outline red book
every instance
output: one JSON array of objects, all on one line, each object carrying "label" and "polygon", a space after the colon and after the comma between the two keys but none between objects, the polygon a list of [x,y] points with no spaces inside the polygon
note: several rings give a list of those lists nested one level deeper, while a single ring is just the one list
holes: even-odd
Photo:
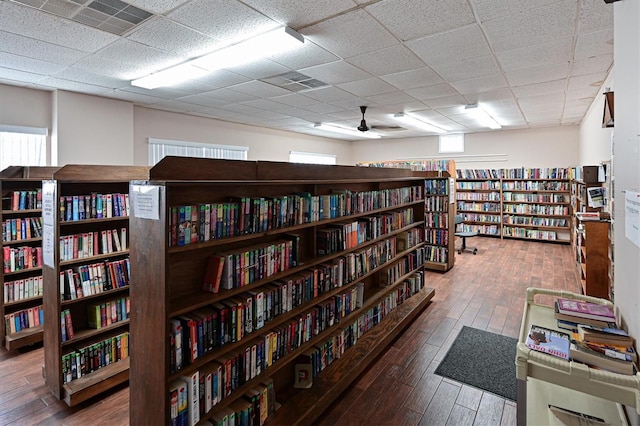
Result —
[{"label": "red book", "polygon": [[225,257],[221,256],[213,255],[209,257],[208,263],[203,282],[202,289],[204,291],[215,293],[218,293],[222,276],[223,269]]},{"label": "red book", "polygon": [[558,298],[558,312],[563,314],[576,316],[577,317],[610,322],[615,322],[615,314],[613,310],[610,306],[578,300]]}]

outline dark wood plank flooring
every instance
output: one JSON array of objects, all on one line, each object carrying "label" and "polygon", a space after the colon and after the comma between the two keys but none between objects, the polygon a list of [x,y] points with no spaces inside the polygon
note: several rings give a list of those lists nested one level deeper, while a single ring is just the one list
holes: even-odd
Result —
[{"label": "dark wood plank flooring", "polygon": [[[324,425],[515,425],[516,411],[515,403],[457,382],[437,376],[433,373],[461,328],[465,325],[517,338],[527,286],[579,292],[579,283],[570,248],[566,245],[488,238],[476,238],[469,241],[478,247],[478,254],[465,253],[456,256],[455,268],[446,273],[428,273],[427,284],[437,290],[432,303],[421,315],[317,422]],[[0,425],[128,425],[129,387],[121,386],[100,398],[95,398],[72,408],[55,398],[45,385],[42,377],[43,347],[10,353],[0,350]]]}]

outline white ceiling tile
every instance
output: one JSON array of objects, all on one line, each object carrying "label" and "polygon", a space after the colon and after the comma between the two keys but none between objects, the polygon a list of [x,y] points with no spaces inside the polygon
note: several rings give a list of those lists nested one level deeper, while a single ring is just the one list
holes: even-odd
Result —
[{"label": "white ceiling tile", "polygon": [[351,82],[338,85],[338,87],[348,92],[361,97],[393,92],[397,90],[396,88],[380,79],[376,78],[367,79]]},{"label": "white ceiling tile", "polygon": [[597,91],[602,85],[606,77],[606,73],[597,73],[595,74],[591,74],[580,76],[570,77],[569,80],[568,89],[569,91],[587,88],[591,87]]},{"label": "white ceiling tile", "polygon": [[293,28],[301,28],[311,24],[339,14],[354,7],[356,4],[351,0],[325,0],[321,1],[313,0],[298,0],[294,1],[286,0],[243,0],[243,2],[279,22],[280,24],[287,25]]},{"label": "white ceiling tile", "polygon": [[387,48],[346,59],[347,62],[370,73],[377,75],[382,75],[423,68],[425,65],[413,52],[403,45],[398,44]]},{"label": "white ceiling tile", "polygon": [[564,103],[564,99],[563,95],[551,94],[549,95],[537,95],[519,99],[518,102],[525,116],[532,112],[539,112],[546,111],[551,114],[561,114]]},{"label": "white ceiling tile", "polygon": [[306,105],[303,107],[305,111],[306,110],[316,113],[326,114],[331,113],[336,113],[343,110],[342,108],[331,104],[325,103],[314,103],[316,104]]},{"label": "white ceiling tile", "polygon": [[312,90],[304,93],[304,95],[322,102],[332,102],[341,101],[354,98],[354,95],[336,87],[331,86]]},{"label": "white ceiling tile", "polygon": [[82,58],[74,64],[75,67],[84,69],[90,72],[103,74],[126,80],[131,80],[146,75],[151,71],[143,65],[133,64],[129,64],[114,60],[103,58],[97,55],[89,55]]},{"label": "white ceiling tile", "polygon": [[122,38],[117,41],[102,49],[96,55],[97,57],[109,60],[130,64],[136,64],[141,68],[145,68],[149,69],[149,73],[167,68],[184,61],[184,58],[131,40]]},{"label": "white ceiling tile", "polygon": [[[283,104],[278,103],[268,99],[257,99],[249,101],[243,102],[241,104],[255,108],[267,111],[274,111],[278,109],[283,107]],[[285,117],[281,117],[281,119]]]},{"label": "white ceiling tile", "polygon": [[218,108],[206,107],[202,107],[204,108],[199,108],[195,110],[199,113],[205,114],[214,117],[222,118],[227,117],[231,117],[235,115],[236,115],[236,113],[224,109]]},{"label": "white ceiling tile", "polygon": [[84,52],[93,52],[119,39],[116,35],[48,14],[29,7],[6,1],[2,1],[0,5],[0,27],[4,31],[59,45]]},{"label": "white ceiling tile", "polygon": [[264,110],[256,114],[256,117],[267,120],[271,121],[274,120],[280,120],[285,119],[288,117],[285,115],[281,114],[277,112],[266,110]]},{"label": "white ceiling tile", "polygon": [[304,45],[300,48],[290,51],[282,52],[268,58],[282,65],[295,70],[310,67],[340,60],[339,57],[318,46],[309,40],[305,40]]},{"label": "white ceiling tile", "polygon": [[168,19],[162,17],[158,18],[154,18],[140,25],[138,29],[126,38],[185,58],[196,57],[212,51],[216,48],[216,41],[196,31],[183,26]]},{"label": "white ceiling tile", "polygon": [[125,91],[141,94],[144,95],[148,95],[164,99],[174,99],[189,95],[190,92],[178,89],[174,87],[165,87],[153,89],[152,90],[134,86],[133,87],[130,83],[118,88]]},{"label": "white ceiling tile", "polygon": [[581,59],[574,61],[571,73],[572,76],[576,76],[595,73],[608,72],[613,65],[613,55],[608,54],[606,55],[602,55]]},{"label": "white ceiling tile", "polygon": [[219,47],[237,42],[278,27],[278,23],[236,0],[194,0],[178,8],[166,15],[170,19],[203,33],[217,41]]},{"label": "white ceiling tile", "polygon": [[431,36],[410,41],[406,43],[408,47],[418,55],[423,60],[431,66],[437,64],[460,61],[464,59],[492,54],[490,48],[477,24],[467,26]]},{"label": "white ceiling tile", "polygon": [[251,95],[257,97],[270,97],[281,96],[286,94],[290,94],[291,92],[285,89],[272,85],[259,81],[251,81],[244,83],[240,84],[229,87],[230,90],[242,93]]},{"label": "white ceiling tile", "polygon": [[421,111],[428,107],[424,103],[419,101],[414,100],[412,101],[404,101],[399,103],[389,102],[380,102],[381,106],[380,108],[390,114],[394,114],[400,112],[406,112]]},{"label": "white ceiling tile", "polygon": [[587,87],[585,88],[577,89],[568,91],[566,97],[566,102],[587,102],[590,104],[592,103],[594,98],[599,94],[599,87]]},{"label": "white ceiling tile", "polygon": [[614,6],[603,1],[583,1],[579,3],[582,7],[580,15],[579,28],[579,33],[585,33],[613,28],[613,24],[614,20],[613,16]]},{"label": "white ceiling tile", "polygon": [[513,100],[513,94],[510,88],[503,88],[499,89],[490,90],[485,92],[474,94],[466,94],[465,96],[471,103],[484,102],[491,102],[506,101]]},{"label": "white ceiling tile", "polygon": [[108,97],[133,102],[139,104],[145,104],[149,105],[154,104],[160,102],[165,99],[159,97],[153,96],[146,94],[132,92],[127,89],[123,89],[121,90],[116,90],[112,91],[107,95]]},{"label": "white ceiling tile", "polygon": [[[356,118],[361,117],[361,113],[359,107],[360,105],[368,106],[370,112],[375,109],[376,105],[371,102],[361,98],[354,98],[341,101],[332,102],[333,104],[341,107],[348,112],[350,111],[350,113],[340,113],[341,118]],[[333,113],[328,115],[334,115]]]},{"label": "white ceiling tile", "polygon": [[38,74],[54,74],[64,69],[66,65],[44,61],[14,54],[0,51],[0,62],[4,67],[23,71],[32,72]]},{"label": "white ceiling tile", "polygon": [[78,82],[61,79],[53,77],[48,77],[39,81],[38,84],[53,87],[64,90],[75,92],[97,95],[106,95],[112,92],[112,89],[106,87]]},{"label": "white ceiling tile", "polygon": [[10,80],[21,82],[20,81],[27,83],[32,83],[41,81],[47,77],[45,75],[39,74],[7,68],[0,66],[0,78]]},{"label": "white ceiling tile", "polygon": [[555,81],[519,86],[512,89],[514,94],[519,98],[532,96],[537,95],[542,95],[556,93],[562,93],[566,90],[567,84],[567,80],[565,79]]},{"label": "white ceiling tile", "polygon": [[290,69],[267,59],[261,58],[242,65],[228,68],[228,70],[251,79],[260,79],[281,74],[290,71]]},{"label": "white ceiling tile", "polygon": [[402,72],[381,76],[382,79],[402,90],[425,86],[442,83],[445,81],[430,68],[422,68],[415,70]]},{"label": "white ceiling tile", "polygon": [[438,98],[431,98],[423,102],[430,108],[434,109],[464,105],[468,103],[465,98],[459,95],[455,95],[451,96],[447,96]]},{"label": "white ceiling tile", "polygon": [[456,90],[448,84],[438,84],[434,85],[411,89],[406,90],[405,92],[416,99],[420,100],[424,100],[436,98],[441,98],[447,96],[452,96],[458,94]]},{"label": "white ceiling tile", "polygon": [[504,71],[514,71],[520,69],[565,63],[572,59],[572,37],[566,37],[542,44],[529,46],[522,48],[499,52],[496,54],[498,61]]},{"label": "white ceiling tile", "polygon": [[[220,100],[224,102],[228,105],[238,102],[243,102],[251,100],[258,99],[258,97],[250,94],[242,93],[238,91],[232,90],[225,88],[220,88],[207,93],[210,96]],[[228,107],[224,109],[229,109]]]},{"label": "white ceiling tile", "polygon": [[127,80],[102,74],[98,74],[90,72],[78,67],[73,66],[65,69],[57,73],[53,74],[54,77],[66,80],[74,81],[110,88],[120,87],[129,83],[129,81]]},{"label": "white ceiling tile", "polygon": [[[304,95],[304,94],[291,93],[286,95],[272,97],[271,99],[276,102],[286,105],[294,107],[305,107],[320,104],[317,100]],[[278,107],[282,108],[282,104]]]},{"label": "white ceiling tile", "polygon": [[601,55],[613,54],[613,30],[603,30],[601,31],[597,31],[585,34],[580,34],[577,39],[574,58],[578,59]]},{"label": "white ceiling tile", "polygon": [[147,11],[162,14],[166,13],[191,0],[127,0],[127,2],[135,6]]},{"label": "white ceiling tile", "polygon": [[184,113],[190,112],[195,110],[201,106],[196,105],[180,101],[174,100],[164,100],[153,104],[153,108],[161,108],[164,110],[173,112]]},{"label": "white ceiling tile", "polygon": [[363,96],[368,100],[381,105],[402,104],[407,103],[416,102],[416,99],[402,91],[395,91],[393,92],[387,93],[368,96]]},{"label": "white ceiling tile", "polygon": [[585,103],[583,104],[577,104],[565,105],[563,113],[563,117],[580,117],[584,115],[589,108],[589,104]]},{"label": "white ceiling tile", "polygon": [[482,24],[484,28],[490,43],[497,52],[524,47],[531,45],[541,44],[552,40],[571,36],[575,27],[577,9],[575,0],[561,0],[526,12],[521,12],[496,18]]},{"label": "white ceiling tile", "polygon": [[343,58],[354,56],[394,45],[397,41],[384,27],[363,10],[356,10],[301,30],[303,35],[332,53]]},{"label": "white ceiling tile", "polygon": [[567,78],[569,70],[569,64],[560,64],[558,65],[532,68],[514,71],[506,73],[507,79],[512,86],[518,86],[539,83]]},{"label": "white ceiling tile", "polygon": [[523,13],[526,11],[558,1],[559,0],[472,0],[477,14],[481,21],[482,22],[503,16],[513,14]]},{"label": "white ceiling tile", "polygon": [[348,82],[369,78],[371,77],[371,75],[343,61],[334,62],[298,70],[302,73],[316,79],[324,82],[330,85],[335,85]]},{"label": "white ceiling tile", "polygon": [[181,101],[193,104],[210,107],[222,107],[229,104],[229,102],[216,97],[210,92],[203,92],[205,93],[200,93],[183,96],[176,96],[172,99],[182,100]]},{"label": "white ceiling tile", "polygon": [[473,23],[475,19],[472,10],[466,0],[449,0],[445,2],[435,2],[431,0],[384,0],[365,7],[366,10],[400,39],[404,41],[449,30]]},{"label": "white ceiling tile", "polygon": [[504,77],[500,73],[495,75],[487,76],[474,79],[457,81],[449,84],[460,93],[464,95],[484,92],[507,87],[508,85]]},{"label": "white ceiling tile", "polygon": [[438,74],[448,81],[458,81],[465,80],[498,74],[500,71],[492,55],[483,56],[459,60],[455,61],[431,66]]},{"label": "white ceiling tile", "polygon": [[21,55],[63,65],[70,65],[88,53],[81,51],[19,35],[10,33],[4,31],[0,31],[0,51]]}]

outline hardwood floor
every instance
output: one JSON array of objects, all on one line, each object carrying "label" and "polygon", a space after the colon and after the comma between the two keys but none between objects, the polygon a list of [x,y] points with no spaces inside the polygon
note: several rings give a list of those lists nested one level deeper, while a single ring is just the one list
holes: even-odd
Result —
[{"label": "hardwood floor", "polygon": [[[465,253],[456,256],[455,268],[444,274],[428,273],[427,284],[437,290],[432,303],[377,361],[317,422],[321,425],[515,425],[516,411],[515,403],[496,396],[433,374],[460,329],[465,325],[514,337],[518,334],[527,286],[579,292],[579,283],[569,245],[564,245],[489,238],[475,238],[469,241],[478,246],[478,254]],[[0,425],[128,425],[129,388],[124,386],[72,408],[54,398],[44,383],[41,372],[44,348],[13,352],[0,351]]]}]

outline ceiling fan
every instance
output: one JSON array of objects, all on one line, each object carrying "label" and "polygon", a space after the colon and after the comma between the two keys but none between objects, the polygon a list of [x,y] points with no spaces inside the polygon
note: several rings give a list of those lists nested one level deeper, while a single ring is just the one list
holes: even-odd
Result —
[{"label": "ceiling fan", "polygon": [[360,108],[362,115],[362,119],[359,126],[357,128],[359,131],[364,132],[368,131],[369,129],[365,120],[365,114],[367,107],[368,106],[360,106]]},{"label": "ceiling fan", "polygon": [[402,127],[398,126],[380,125],[376,125],[368,126],[365,120],[365,113],[367,109],[367,106],[359,106],[360,110],[362,114],[362,119],[357,129],[362,132],[366,132],[370,130],[389,131],[400,130],[404,130]]}]

